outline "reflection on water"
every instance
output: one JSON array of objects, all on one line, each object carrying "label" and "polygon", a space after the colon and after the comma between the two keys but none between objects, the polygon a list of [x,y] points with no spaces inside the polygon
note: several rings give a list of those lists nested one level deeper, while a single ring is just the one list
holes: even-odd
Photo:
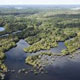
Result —
[{"label": "reflection on water", "polygon": [[[24,63],[26,56],[30,55],[28,52],[27,54],[23,51],[23,47],[24,48],[29,46],[29,44],[23,40],[20,40],[17,44],[17,46],[6,52],[7,59],[6,59],[5,63],[8,67],[9,70],[13,70],[12,69],[16,71],[12,73],[10,72],[8,72],[5,80],[80,80],[80,62],[77,62],[80,61],[80,58],[76,58],[75,60],[70,60],[70,59],[66,57],[62,57],[54,61],[52,65],[47,67],[46,69],[48,70],[48,74],[42,74],[34,75],[34,74],[30,72],[29,74],[19,73],[18,74],[18,70],[23,68],[28,69],[26,68],[30,68],[32,67]],[[52,50],[50,51],[55,52],[59,53],[61,50],[67,48],[65,47],[63,42],[59,42],[59,46],[55,48],[50,49]],[[77,61],[75,61],[76,59]]]},{"label": "reflection on water", "polygon": [[[51,75],[50,80],[80,80],[80,62],[78,62],[72,61],[66,58],[61,58],[63,59],[60,59],[53,64],[55,65],[50,66],[47,68],[49,73],[48,74],[50,77]],[[80,60],[79,58],[78,60]],[[79,57],[80,57],[80,56],[79,55]]]}]

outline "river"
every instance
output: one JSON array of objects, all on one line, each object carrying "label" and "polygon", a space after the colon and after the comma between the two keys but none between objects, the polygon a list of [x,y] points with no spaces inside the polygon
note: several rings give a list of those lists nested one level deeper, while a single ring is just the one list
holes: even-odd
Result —
[{"label": "river", "polygon": [[[80,61],[79,57],[72,60],[70,58],[66,57],[62,57],[56,60],[55,59],[55,63],[54,61],[53,64],[45,68],[48,70],[48,74],[41,74],[35,75],[35,74],[31,72],[28,74],[23,73],[19,73],[17,72],[21,69],[28,69],[33,67],[27,64],[25,64],[25,59],[28,55],[32,55],[29,53],[25,53],[23,50],[23,48],[27,47],[30,45],[22,39],[17,43],[17,46],[11,49],[5,53],[7,58],[6,57],[5,63],[7,66],[9,70],[15,70],[15,72],[8,72],[6,75],[6,76],[5,80],[77,80],[75,79],[80,80],[80,75],[79,77],[80,71],[80,64],[79,59]],[[54,48],[50,48],[52,49],[49,51],[54,52],[60,53],[62,49],[63,49],[67,48],[65,47],[63,42],[59,42],[58,45],[58,47]],[[47,50],[42,50],[45,51]],[[35,54],[34,52],[33,54]]]}]

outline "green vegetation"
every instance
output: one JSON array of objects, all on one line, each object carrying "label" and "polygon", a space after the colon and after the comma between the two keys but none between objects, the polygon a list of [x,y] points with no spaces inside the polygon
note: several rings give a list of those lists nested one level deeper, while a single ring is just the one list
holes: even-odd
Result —
[{"label": "green vegetation", "polygon": [[50,57],[54,54],[47,52],[49,53],[43,52],[36,55],[30,56],[28,56],[25,61],[25,62],[35,67],[42,67],[42,66],[47,64],[48,62],[47,63],[49,55]]},{"label": "green vegetation", "polygon": [[24,51],[27,52],[32,53],[30,52],[35,52],[41,50],[47,49],[47,50],[51,48],[52,47],[56,47],[57,46],[57,42],[46,39],[43,39],[41,40],[36,43],[35,43],[29,47],[28,48],[24,48]]},{"label": "green vegetation", "polygon": [[15,46],[16,46],[16,41],[18,41],[18,37],[14,36],[15,37],[10,36],[8,37],[0,38],[0,75],[1,79],[4,79],[5,74],[3,73],[7,72],[7,68],[5,64],[4,63],[5,56],[4,52]]},{"label": "green vegetation", "polygon": [[[67,12],[66,14],[64,9],[63,12],[61,9],[60,12],[55,10],[53,11],[55,12],[51,11],[47,12],[47,10],[45,13],[45,11],[41,13],[39,13],[35,15],[30,16],[27,18],[34,19],[34,21],[32,21],[34,24],[33,29],[35,30],[36,34],[28,36],[24,39],[31,45],[29,47],[25,48],[24,49],[25,52],[30,52],[28,53],[36,52],[42,50],[50,50],[48,49],[53,48],[57,46],[58,46],[58,42],[63,41],[66,47],[66,49],[64,50],[62,50],[61,54],[57,54],[53,55],[55,53],[51,53],[50,52],[50,56],[46,54],[49,54],[48,52],[46,53],[47,52],[40,53],[36,55],[28,56],[26,59],[26,63],[30,64],[30,65],[38,67],[39,66],[48,65],[50,64],[52,60],[51,59],[55,57],[55,56],[59,57],[57,56],[63,56],[73,54],[76,50],[80,48],[80,26],[79,28],[80,24],[80,16],[78,12],[75,13],[74,11],[70,12],[72,11],[66,10]],[[39,20],[41,24],[37,26],[36,24]],[[47,58],[50,58],[50,61],[49,59]]]},{"label": "green vegetation", "polygon": [[[74,11],[69,9],[60,9],[46,8],[35,8],[28,9],[30,8],[25,9],[21,9],[21,10],[13,8],[10,9],[6,8],[1,8],[0,11],[0,26],[4,27],[5,29],[5,30],[0,32],[0,79],[4,77],[4,73],[8,70],[7,69],[4,63],[6,55],[5,56],[5,51],[7,51],[13,47],[17,46],[16,45],[16,42],[21,39],[25,39],[30,45],[29,47],[25,48],[24,49],[25,52],[30,52],[28,53],[36,52],[42,50],[50,50],[48,49],[56,47],[58,46],[58,42],[63,41],[65,44],[66,48],[64,51],[63,49],[61,54],[53,55],[53,53],[43,52],[45,53],[40,53],[36,55],[28,56],[26,59],[26,63],[30,64],[34,66],[41,66],[47,64],[47,65],[51,62],[50,59],[52,59],[51,57],[58,56],[62,56],[72,54],[77,50],[80,48],[80,11],[78,10]],[[49,59],[47,58],[51,58]]]},{"label": "green vegetation", "polygon": [[64,56],[66,54],[59,54],[48,52],[39,52],[41,53],[38,52],[37,54],[29,56],[26,58],[25,63],[26,63],[33,66],[34,67],[38,68],[45,67],[47,65],[53,64],[53,63],[57,57]]},{"label": "green vegetation", "polygon": [[18,37],[10,37],[6,38],[6,37],[2,39],[0,39],[0,51],[3,51],[4,52],[17,45],[16,44],[15,42],[18,41]]},{"label": "green vegetation", "polygon": [[65,54],[68,54],[66,53],[71,54],[80,48],[80,32],[76,34],[78,35],[76,37],[72,38],[69,40],[65,41],[65,45],[67,48],[68,49],[61,51]]},{"label": "green vegetation", "polygon": [[[38,16],[38,18],[34,18],[34,14],[33,17],[29,17],[30,19],[34,19],[33,23],[34,27],[33,25],[33,31],[31,33],[34,31],[35,31],[35,34],[28,35],[26,39],[25,40],[30,44],[31,44],[29,47],[24,49],[25,52],[30,52],[28,53],[36,52],[40,50],[45,50],[43,49],[49,50],[47,49],[53,48],[57,46],[58,42],[63,41],[65,41],[71,38],[76,37],[78,32],[80,31],[79,24],[78,24],[80,21],[76,16],[74,15],[73,17],[68,14],[65,14],[70,17],[63,16],[65,17],[62,17],[62,15],[56,15],[53,17],[46,17],[46,21],[44,15],[46,14],[45,12],[41,18],[40,14],[36,16]],[[41,23],[41,25],[36,26],[36,24],[39,20]],[[75,16],[77,18],[74,18],[74,16]]]}]

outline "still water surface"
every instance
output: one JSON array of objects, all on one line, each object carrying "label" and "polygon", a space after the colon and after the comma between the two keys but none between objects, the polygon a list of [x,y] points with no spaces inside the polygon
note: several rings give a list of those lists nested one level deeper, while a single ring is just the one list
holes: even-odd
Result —
[{"label": "still water surface", "polygon": [[4,27],[0,27],[0,32],[5,30],[5,28]]},{"label": "still water surface", "polygon": [[[12,50],[7,51],[6,53],[7,59],[6,57],[5,63],[8,67],[9,70],[15,70],[15,72],[11,73],[13,72],[8,72],[6,76],[6,79],[4,80],[80,80],[80,59],[79,57],[73,60],[68,59],[67,57],[63,57],[58,59],[54,62],[53,63],[52,65],[47,67],[46,69],[48,70],[48,74],[41,74],[35,75],[32,73],[26,74],[22,73],[18,73],[19,68],[20,69],[22,69],[33,68],[29,65],[24,63],[25,61],[26,56],[30,55],[32,55],[28,53],[26,54],[23,50],[23,48],[27,47],[30,45],[22,39],[17,43],[17,46],[16,47],[11,49]],[[54,52],[60,53],[62,49],[63,49],[67,48],[65,47],[63,42],[59,42],[59,43],[58,47],[54,48],[50,48],[52,49],[49,51]]]}]

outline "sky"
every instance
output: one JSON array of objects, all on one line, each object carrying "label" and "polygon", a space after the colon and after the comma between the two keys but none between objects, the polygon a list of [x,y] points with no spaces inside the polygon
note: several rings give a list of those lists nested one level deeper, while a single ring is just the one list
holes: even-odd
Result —
[{"label": "sky", "polygon": [[33,5],[37,4],[36,5],[40,4],[44,5],[43,4],[47,5],[48,4],[54,4],[54,5],[58,4],[56,5],[61,4],[80,4],[80,0],[0,0],[0,5],[22,5],[20,4],[25,5],[23,4],[27,5],[25,4],[30,5],[32,4]]}]

